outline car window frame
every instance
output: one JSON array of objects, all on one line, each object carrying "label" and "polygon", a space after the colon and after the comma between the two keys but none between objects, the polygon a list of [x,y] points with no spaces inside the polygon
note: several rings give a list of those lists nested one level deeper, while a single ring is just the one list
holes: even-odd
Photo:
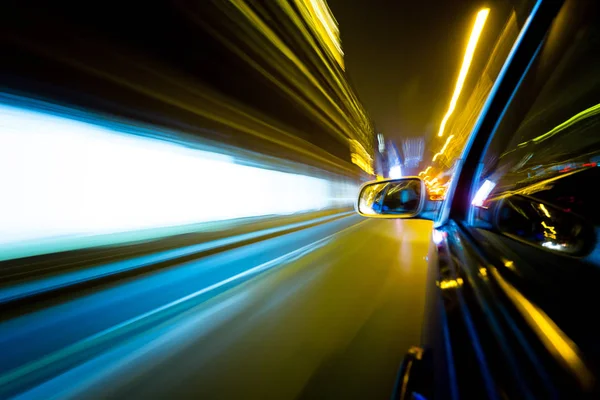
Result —
[{"label": "car window frame", "polygon": [[446,196],[434,225],[436,229],[443,227],[451,219],[463,226],[471,226],[473,219],[473,211],[471,205],[471,201],[477,189],[477,183],[483,169],[482,157],[486,154],[488,148],[506,111],[509,107],[514,96],[541,48],[552,23],[563,5],[564,1],[546,1],[538,0],[534,5],[517,38],[489,94],[460,157],[456,162],[455,178],[451,180]]}]

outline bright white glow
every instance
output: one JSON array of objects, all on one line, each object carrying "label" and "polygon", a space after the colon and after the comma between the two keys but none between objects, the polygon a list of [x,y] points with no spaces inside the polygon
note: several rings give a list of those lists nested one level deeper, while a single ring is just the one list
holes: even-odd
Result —
[{"label": "bright white glow", "polygon": [[552,242],[546,241],[547,242],[543,242],[542,245],[543,246],[550,249],[558,250],[562,250],[563,248],[564,247],[559,244],[557,244]]},{"label": "bright white glow", "polygon": [[378,135],[377,133],[378,143],[378,149],[381,154],[384,150],[385,152],[385,143],[383,134],[379,133]]},{"label": "bright white glow", "polygon": [[435,244],[438,245],[443,242],[444,236],[444,235],[442,231],[435,229],[432,232],[432,238]]},{"label": "bright white glow", "polygon": [[389,171],[389,177],[393,179],[397,179],[402,177],[402,170],[400,165],[396,165],[396,166],[391,167]]},{"label": "bright white glow", "polygon": [[0,104],[0,189],[0,245],[61,236],[86,236],[270,214],[284,214],[352,204],[357,188],[352,182],[335,182],[308,176],[280,172],[235,164],[231,157],[205,152],[158,140],[129,135],[92,124]]},{"label": "bright white glow", "polygon": [[486,179],[475,195],[472,201],[472,205],[479,207],[483,206],[484,203],[487,198],[495,186],[496,185],[494,182],[487,180]]}]

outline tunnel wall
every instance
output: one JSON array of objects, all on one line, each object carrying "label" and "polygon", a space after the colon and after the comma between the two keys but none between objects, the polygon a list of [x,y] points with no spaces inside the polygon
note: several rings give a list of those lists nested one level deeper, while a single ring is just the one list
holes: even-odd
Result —
[{"label": "tunnel wall", "polygon": [[336,178],[330,174],[323,174],[323,178],[304,174],[286,172],[238,164],[233,156],[201,150],[170,142],[132,134],[98,124],[51,114],[47,112],[0,104],[0,180],[2,191],[0,201],[0,245],[57,237],[74,237],[100,235],[144,229],[263,215],[281,215],[351,205],[358,184],[347,178]]}]

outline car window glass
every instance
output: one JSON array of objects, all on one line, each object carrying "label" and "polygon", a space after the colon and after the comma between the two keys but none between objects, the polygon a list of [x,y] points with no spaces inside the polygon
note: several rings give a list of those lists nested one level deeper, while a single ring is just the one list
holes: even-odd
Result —
[{"label": "car window glass", "polygon": [[515,239],[552,252],[597,259],[596,234],[600,213],[597,204],[597,185],[600,180],[600,43],[600,24],[597,1],[567,1],[561,10],[529,70],[508,107],[482,160],[483,169],[475,185],[476,192],[472,202],[472,221],[475,226],[502,233]]},{"label": "car window glass", "polygon": [[[446,191],[455,172],[457,162],[460,157],[496,80],[519,34],[536,2],[531,0],[517,0],[515,1],[493,1],[487,3],[488,14],[479,36],[466,74],[462,86],[454,88],[449,106],[439,118],[441,123],[435,126],[434,134],[428,145],[432,152],[424,161],[424,166],[419,175],[425,180],[432,200],[444,199]],[[466,49],[462,57],[469,53]]]}]

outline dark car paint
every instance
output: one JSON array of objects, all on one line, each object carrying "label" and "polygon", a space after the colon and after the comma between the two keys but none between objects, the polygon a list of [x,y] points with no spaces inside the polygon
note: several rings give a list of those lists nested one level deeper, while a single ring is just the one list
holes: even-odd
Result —
[{"label": "dark car paint", "polygon": [[[452,181],[436,226],[437,232],[429,253],[429,272],[425,321],[421,347],[411,350],[401,365],[393,398],[404,399],[416,398],[443,399],[473,398],[477,399],[600,398],[596,377],[600,331],[595,325],[596,308],[599,304],[596,286],[600,279],[598,268],[579,268],[579,261],[565,266],[553,253],[510,240],[497,233],[473,228],[470,201],[474,193],[473,183],[482,171],[480,160],[488,147],[499,120],[535,56],[563,2],[547,1],[537,3],[524,34],[509,59],[482,112],[457,168],[457,178]],[[586,303],[590,308],[587,313],[579,308]],[[562,345],[563,354],[557,350]]]}]

